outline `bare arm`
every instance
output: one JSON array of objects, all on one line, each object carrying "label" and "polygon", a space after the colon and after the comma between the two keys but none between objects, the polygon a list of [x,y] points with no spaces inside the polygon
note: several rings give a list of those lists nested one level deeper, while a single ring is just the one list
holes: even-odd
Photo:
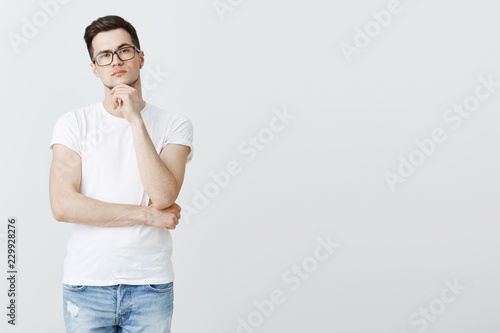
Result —
[{"label": "bare arm", "polygon": [[49,193],[52,212],[56,221],[107,227],[122,226],[128,226],[138,224],[144,224],[171,229],[175,229],[180,217],[180,207],[176,204],[171,205],[168,209],[159,210],[152,207],[145,207],[132,205],[108,203],[84,196],[79,192],[81,181],[81,158],[77,153],[61,144],[54,144],[53,149],[53,157],[49,180]]},{"label": "bare arm", "polygon": [[190,151],[189,146],[174,144],[169,144],[165,146],[159,155],[158,155],[145,126],[141,116],[140,116],[131,121],[131,125],[138,164],[138,167],[143,185],[150,198],[153,205],[156,209],[164,209],[171,206],[174,203],[178,196],[183,182],[187,157]]},{"label": "bare arm", "polygon": [[190,150],[189,146],[174,144],[165,146],[159,156],[146,128],[141,113],[141,108],[145,108],[145,103],[137,90],[132,87],[122,83],[114,87],[110,92],[112,96],[113,104],[114,109],[119,110],[129,122],[131,127],[139,171],[142,183],[146,192],[151,199],[153,207],[160,210],[165,209],[173,205],[180,191],[182,185],[187,157]]}]

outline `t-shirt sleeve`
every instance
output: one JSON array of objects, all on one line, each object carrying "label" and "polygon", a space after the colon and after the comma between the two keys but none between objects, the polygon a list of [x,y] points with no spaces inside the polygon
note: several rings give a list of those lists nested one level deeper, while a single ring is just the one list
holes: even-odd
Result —
[{"label": "t-shirt sleeve", "polygon": [[54,126],[53,131],[52,139],[49,144],[49,148],[52,149],[53,145],[57,143],[62,144],[71,149],[77,153],[81,156],[81,147],[79,137],[79,130],[77,121],[76,117],[73,113],[69,112],[59,117]]},{"label": "t-shirt sleeve", "polygon": [[193,125],[191,121],[186,117],[182,115],[178,115],[174,117],[174,118],[168,130],[167,129],[167,134],[163,144],[162,148],[168,144],[177,144],[189,146],[191,148],[189,154],[188,154],[186,163],[192,160],[193,155],[194,151],[193,144]]}]

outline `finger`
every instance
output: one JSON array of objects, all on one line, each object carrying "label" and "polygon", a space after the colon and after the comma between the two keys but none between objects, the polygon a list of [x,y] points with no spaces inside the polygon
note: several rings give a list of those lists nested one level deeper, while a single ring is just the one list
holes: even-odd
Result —
[{"label": "finger", "polygon": [[118,86],[112,89],[113,94],[116,94],[118,92],[124,93],[128,93],[130,94],[136,91],[134,90],[136,89],[127,86],[121,87]]},{"label": "finger", "polygon": [[113,96],[114,99],[117,100],[125,102],[126,101],[128,102],[132,100],[131,96],[130,96],[127,94],[115,93]]},{"label": "finger", "polygon": [[130,94],[126,92],[120,91],[116,91],[113,95],[114,98],[122,98],[122,99],[126,98],[130,99],[131,98],[131,94]]},{"label": "finger", "polygon": [[110,90],[110,94],[113,95],[117,94],[118,93],[122,93],[131,94],[135,91],[136,91],[135,89],[129,86],[124,84],[120,84],[120,85],[114,87],[114,88]]},{"label": "finger", "polygon": [[113,91],[113,95],[120,94],[127,94],[129,95],[133,93],[134,92],[127,89],[120,88],[118,89],[117,89]]},{"label": "finger", "polygon": [[128,85],[124,83],[121,83],[117,85],[113,88],[122,88],[126,87],[125,88],[129,87]]}]

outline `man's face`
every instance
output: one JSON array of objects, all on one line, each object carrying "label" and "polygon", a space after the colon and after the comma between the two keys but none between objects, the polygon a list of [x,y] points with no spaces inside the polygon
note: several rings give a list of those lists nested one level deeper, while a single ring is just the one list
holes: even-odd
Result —
[{"label": "man's face", "polygon": [[[119,84],[124,83],[133,87],[140,77],[140,69],[144,63],[144,56],[142,50],[139,54],[134,50],[135,54],[134,58],[126,61],[121,61],[115,53],[113,56],[113,62],[106,66],[100,66],[94,63],[91,64],[94,74],[99,77],[105,86],[110,89]],[[113,30],[98,33],[92,40],[93,52],[93,56],[105,51],[114,51],[125,46],[133,46],[130,34],[125,30],[120,28]]]}]

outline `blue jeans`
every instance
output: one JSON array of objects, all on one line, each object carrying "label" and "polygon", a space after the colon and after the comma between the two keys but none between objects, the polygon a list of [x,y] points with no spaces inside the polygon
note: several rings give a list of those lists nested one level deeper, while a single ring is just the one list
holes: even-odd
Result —
[{"label": "blue jeans", "polygon": [[107,286],[73,285],[63,284],[63,307],[65,324],[67,333],[85,333],[90,332],[109,333],[113,332],[134,333],[138,332],[149,333],[171,333],[171,321],[173,310],[173,282],[164,284],[129,285],[123,284]]}]

